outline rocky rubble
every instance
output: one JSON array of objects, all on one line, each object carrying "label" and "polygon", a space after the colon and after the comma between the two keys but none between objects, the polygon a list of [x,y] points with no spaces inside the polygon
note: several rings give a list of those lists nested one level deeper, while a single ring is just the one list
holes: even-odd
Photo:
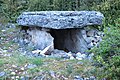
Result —
[{"label": "rocky rubble", "polygon": [[[102,38],[104,35],[103,33],[94,28],[92,29],[89,27],[85,27],[80,30],[76,29],[78,30],[69,31],[71,32],[67,31],[66,32],[68,33],[64,35],[66,36],[64,37],[62,36],[63,39],[62,40],[60,36],[54,38],[57,38],[59,40],[57,44],[58,45],[56,49],[54,49],[55,44],[53,40],[55,40],[50,34],[44,31],[40,31],[36,29],[33,29],[33,33],[32,30],[30,33],[32,33],[32,34],[26,33],[30,31],[28,31],[25,33],[25,37],[24,35],[23,38],[19,38],[18,42],[23,46],[24,45],[28,46],[25,48],[32,48],[32,50],[28,51],[29,49],[23,53],[26,54],[27,54],[31,56],[40,57],[47,57],[48,55],[54,57],[52,56],[56,57],[68,59],[75,59],[82,60],[83,58],[79,57],[85,55],[84,58],[86,58],[88,57],[89,53],[87,52],[85,52],[85,50],[89,50],[95,46],[99,46],[99,44],[102,39]],[[67,35],[68,34],[70,34],[73,33],[71,36]],[[32,36],[30,37],[25,38],[27,36]],[[37,44],[33,45],[35,44],[33,43],[39,43]],[[76,53],[80,53],[79,55]],[[26,31],[21,31],[24,32],[25,32]],[[73,42],[72,44],[70,43]],[[61,32],[60,34],[62,34]],[[80,39],[79,37],[80,35]],[[90,55],[89,57],[91,57]],[[62,44],[59,44],[60,43]],[[35,46],[36,45],[38,46]]]}]

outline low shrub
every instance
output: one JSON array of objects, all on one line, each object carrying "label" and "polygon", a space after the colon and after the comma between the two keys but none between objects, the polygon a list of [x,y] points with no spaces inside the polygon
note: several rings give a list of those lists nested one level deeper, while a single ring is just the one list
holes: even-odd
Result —
[{"label": "low shrub", "polygon": [[95,61],[95,65],[96,65],[101,68],[103,68],[103,69],[105,73],[103,73],[103,76],[109,80],[118,80],[120,79],[119,75],[120,76],[119,72],[120,74],[120,26],[119,21],[120,23],[120,19],[119,17],[116,21],[115,19],[116,24],[111,25],[110,24],[108,29],[107,26],[104,30],[105,36],[104,35],[103,40],[100,44],[99,47],[96,47],[91,50],[91,53],[92,51],[95,55],[94,59]]}]

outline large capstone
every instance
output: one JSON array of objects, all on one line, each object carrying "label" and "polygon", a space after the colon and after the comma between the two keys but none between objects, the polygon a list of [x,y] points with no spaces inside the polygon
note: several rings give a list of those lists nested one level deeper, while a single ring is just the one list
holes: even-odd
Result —
[{"label": "large capstone", "polygon": [[38,12],[24,12],[18,17],[17,21],[18,25],[27,26],[35,26],[47,28],[58,29],[74,28],[81,28],[85,26],[92,25],[100,25],[102,24],[103,14],[99,12],[93,11],[42,11]]},{"label": "large capstone", "polygon": [[87,49],[88,50],[94,47],[94,46],[98,46],[100,41],[102,40],[102,32],[98,31],[96,27],[97,25],[101,25],[102,24],[102,20],[104,17],[102,13],[94,11],[42,11],[38,12],[25,12],[20,15],[17,20],[18,25],[22,26],[22,32],[24,29],[25,34],[31,36],[28,39],[24,37],[23,40],[25,41],[29,41],[33,43],[37,48],[44,51],[45,53],[50,52],[54,50],[54,48],[56,49],[63,50],[67,52],[69,52],[69,51],[77,53],[77,52],[86,53],[87,53]]}]

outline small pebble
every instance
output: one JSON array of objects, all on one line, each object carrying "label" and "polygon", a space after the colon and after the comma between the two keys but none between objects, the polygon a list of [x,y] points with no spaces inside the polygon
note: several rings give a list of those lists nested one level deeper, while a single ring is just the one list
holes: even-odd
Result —
[{"label": "small pebble", "polygon": [[49,72],[52,77],[55,78],[55,72],[53,71],[51,71]]},{"label": "small pebble", "polygon": [[0,31],[5,32],[7,30],[2,30]]},{"label": "small pebble", "polygon": [[33,64],[30,64],[26,67],[30,69],[33,68],[37,67],[37,66]]},{"label": "small pebble", "polygon": [[12,65],[13,69],[14,68],[18,67],[16,65]]},{"label": "small pebble", "polygon": [[89,80],[89,78],[84,78],[84,80]]},{"label": "small pebble", "polygon": [[23,75],[27,74],[27,71],[25,71],[22,73]]},{"label": "small pebble", "polygon": [[78,57],[75,58],[78,60],[82,60],[82,58]]},{"label": "small pebble", "polygon": [[3,71],[4,72],[0,72],[0,77],[6,76],[4,75],[7,74]]},{"label": "small pebble", "polygon": [[8,50],[3,50],[4,53],[8,52],[6,51]]},{"label": "small pebble", "polygon": [[11,69],[9,69],[9,71],[14,71]]},{"label": "small pebble", "polygon": [[27,65],[26,63],[24,67],[27,67],[28,63]]},{"label": "small pebble", "polygon": [[90,80],[96,80],[94,76],[90,76]]},{"label": "small pebble", "polygon": [[25,70],[23,66],[21,69],[21,70]]},{"label": "small pebble", "polygon": [[33,51],[32,52],[32,53],[36,53],[37,54],[41,52],[41,50],[35,50]]},{"label": "small pebble", "polygon": [[16,76],[17,79],[21,77],[17,76]]},{"label": "small pebble", "polygon": [[23,76],[19,79],[22,80],[29,80],[29,78],[24,76]]},{"label": "small pebble", "polygon": [[75,80],[83,80],[83,78],[79,76],[75,76],[74,79]]},{"label": "small pebble", "polygon": [[15,72],[18,72],[18,70],[15,70]]},{"label": "small pebble", "polygon": [[72,56],[70,56],[70,60],[76,59]]},{"label": "small pebble", "polygon": [[16,73],[15,72],[11,72],[11,75],[15,75]]},{"label": "small pebble", "polygon": [[16,77],[12,76],[11,79],[15,80],[15,78]]}]

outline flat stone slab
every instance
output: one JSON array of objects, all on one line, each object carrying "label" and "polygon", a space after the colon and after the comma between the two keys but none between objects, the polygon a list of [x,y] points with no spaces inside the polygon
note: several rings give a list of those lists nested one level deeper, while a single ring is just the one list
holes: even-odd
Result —
[{"label": "flat stone slab", "polygon": [[18,25],[25,26],[34,27],[34,26],[46,28],[55,29],[60,29],[75,28],[83,28],[84,26],[93,25],[100,25],[102,24],[102,20],[104,17],[102,13],[95,11],[41,11],[39,12],[24,12],[18,17],[17,21]]}]

